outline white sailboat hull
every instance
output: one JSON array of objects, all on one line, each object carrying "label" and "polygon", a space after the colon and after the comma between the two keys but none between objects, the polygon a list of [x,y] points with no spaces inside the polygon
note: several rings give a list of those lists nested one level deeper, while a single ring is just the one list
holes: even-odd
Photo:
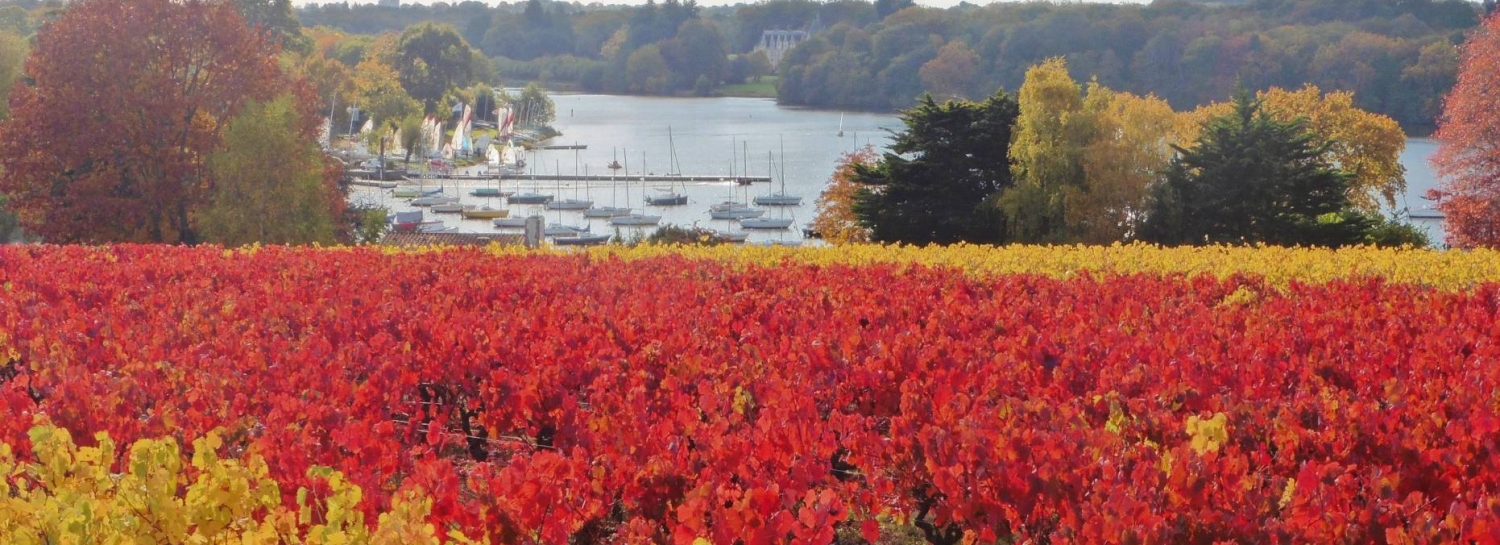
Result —
[{"label": "white sailboat hull", "polygon": [[566,199],[552,201],[546,203],[546,209],[551,210],[587,210],[593,206],[593,201],[588,200]]},{"label": "white sailboat hull", "polygon": [[741,227],[747,229],[759,229],[770,230],[787,229],[792,225],[793,220],[789,218],[747,218],[740,221]]},{"label": "white sailboat hull", "polygon": [[658,225],[662,217],[656,216],[637,214],[629,214],[631,215],[613,217],[610,220],[611,225],[622,226],[651,226]]},{"label": "white sailboat hull", "polygon": [[765,214],[765,210],[751,209],[738,209],[718,211],[710,211],[711,218],[717,220],[742,220],[746,219],[757,218]]},{"label": "white sailboat hull", "polygon": [[755,197],[753,201],[757,206],[801,206],[802,198],[798,196],[793,196],[777,194],[778,195],[771,195]]},{"label": "white sailboat hull", "polygon": [[632,211],[628,208],[610,207],[595,207],[584,211],[583,216],[587,218],[608,218],[618,216],[623,216],[630,215]]}]

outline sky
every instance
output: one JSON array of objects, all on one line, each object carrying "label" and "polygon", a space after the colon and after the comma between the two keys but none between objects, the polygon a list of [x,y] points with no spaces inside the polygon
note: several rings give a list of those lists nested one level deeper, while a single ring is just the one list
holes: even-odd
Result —
[{"label": "sky", "polygon": [[[962,0],[915,0],[920,5],[939,7],[950,7],[958,4]],[[756,0],[698,0],[699,5],[731,5],[743,3],[752,3]],[[585,4],[592,3],[596,1],[606,4],[644,4],[646,0],[578,0]],[[293,0],[294,4],[300,6],[311,4],[336,3],[331,0]],[[402,0],[402,4],[429,4],[441,0]],[[373,4],[376,0],[346,0],[351,4]],[[1113,3],[1146,3],[1150,0],[1118,0]],[[976,4],[989,4],[998,0],[967,0]],[[499,0],[479,0],[492,4],[501,2]],[[463,0],[446,0],[453,4]],[[1097,2],[1102,0],[1083,0]],[[507,0],[513,2],[519,0]]]}]

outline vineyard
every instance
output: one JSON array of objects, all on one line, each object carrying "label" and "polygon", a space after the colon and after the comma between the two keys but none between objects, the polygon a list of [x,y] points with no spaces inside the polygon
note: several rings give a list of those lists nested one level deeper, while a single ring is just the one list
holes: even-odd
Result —
[{"label": "vineyard", "polygon": [[406,252],[348,249],[0,246],[0,538],[4,543],[131,542],[342,543],[827,543],[1215,542],[1420,543],[1500,540],[1500,255],[1487,252],[1116,247],[760,250],[638,248],[579,254],[525,253],[509,249]]}]

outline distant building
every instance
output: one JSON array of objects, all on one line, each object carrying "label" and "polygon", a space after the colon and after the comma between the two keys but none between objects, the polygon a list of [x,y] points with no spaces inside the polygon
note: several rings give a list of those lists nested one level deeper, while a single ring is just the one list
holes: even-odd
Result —
[{"label": "distant building", "polygon": [[383,7],[400,7],[400,0],[378,0],[378,6]]},{"label": "distant building", "polygon": [[784,55],[798,45],[810,38],[810,34],[803,30],[765,30],[760,41],[755,50],[765,52],[773,69],[779,69],[779,65]]},{"label": "distant building", "polygon": [[801,30],[764,30],[760,42],[754,50],[765,52],[773,69],[779,69],[779,64],[786,53],[825,29],[820,16],[816,16],[813,20]]}]

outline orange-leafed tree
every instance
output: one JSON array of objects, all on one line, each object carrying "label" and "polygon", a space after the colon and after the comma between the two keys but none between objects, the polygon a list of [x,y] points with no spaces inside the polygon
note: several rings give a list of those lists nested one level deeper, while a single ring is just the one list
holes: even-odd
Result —
[{"label": "orange-leafed tree", "polygon": [[30,83],[16,85],[8,99],[13,117],[0,128],[0,193],[6,193],[25,228],[51,242],[107,242],[111,241],[196,242],[194,218],[213,190],[205,159],[221,145],[221,125],[250,100],[265,101],[287,86],[275,59],[276,48],[247,25],[231,3],[200,0],[80,0],[69,5],[57,19],[40,29],[24,71]]},{"label": "orange-leafed tree", "polygon": [[1432,161],[1442,179],[1438,188],[1429,192],[1446,219],[1447,243],[1455,247],[1500,247],[1500,94],[1495,93],[1500,87],[1500,14],[1493,14],[1470,37],[1463,50],[1457,83],[1447,98],[1435,137],[1440,146]]},{"label": "orange-leafed tree", "polygon": [[855,165],[872,165],[877,161],[878,157],[873,147],[867,146],[857,151],[844,153],[827,186],[816,202],[817,214],[812,223],[812,228],[831,244],[842,244],[870,242],[870,230],[860,224],[857,216],[854,212],[854,203],[863,186],[853,179],[856,174]]}]

